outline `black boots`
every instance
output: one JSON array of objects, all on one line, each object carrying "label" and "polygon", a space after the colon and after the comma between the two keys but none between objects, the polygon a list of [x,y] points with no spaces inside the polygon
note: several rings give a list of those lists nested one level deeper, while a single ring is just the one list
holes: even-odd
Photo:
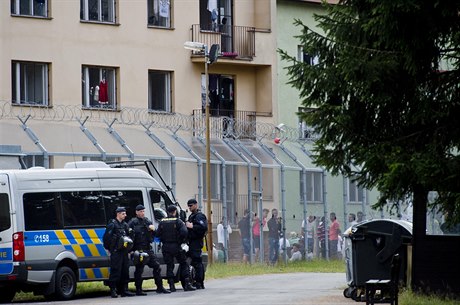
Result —
[{"label": "black boots", "polygon": [[202,283],[198,282],[196,282],[195,287],[197,290],[201,289],[205,289],[204,284],[205,283],[200,282]]},{"label": "black boots", "polygon": [[163,294],[168,294],[172,292],[168,290],[163,287],[163,283],[161,278],[156,280],[155,279],[155,283],[157,287],[156,291],[158,294],[165,293]]},{"label": "black boots", "polygon": [[140,288],[136,288],[136,295],[139,296],[144,296],[148,294],[146,293]]},{"label": "black boots", "polygon": [[121,297],[131,297],[136,295],[128,290],[124,290],[121,294]]},{"label": "black boots", "polygon": [[112,298],[116,298],[118,297],[117,293],[116,288],[112,288],[111,286],[110,290],[110,294]]},{"label": "black boots", "polygon": [[195,291],[196,289],[192,286],[191,285],[190,281],[189,279],[185,279],[184,282],[184,283],[183,287],[184,291]]},{"label": "black boots", "polygon": [[170,292],[176,292],[175,283],[174,285],[174,280],[168,280],[169,288]]},{"label": "black boots", "polygon": [[166,289],[161,285],[162,286],[157,286],[156,293],[161,294],[161,293],[168,294],[172,292]]}]

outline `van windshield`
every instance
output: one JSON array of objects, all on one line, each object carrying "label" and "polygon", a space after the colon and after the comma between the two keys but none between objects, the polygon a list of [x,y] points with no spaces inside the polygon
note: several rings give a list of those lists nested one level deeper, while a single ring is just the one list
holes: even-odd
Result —
[{"label": "van windshield", "polygon": [[8,194],[4,193],[1,193],[0,196],[0,232],[4,231],[10,228],[11,226],[10,212],[9,205],[9,199]]}]

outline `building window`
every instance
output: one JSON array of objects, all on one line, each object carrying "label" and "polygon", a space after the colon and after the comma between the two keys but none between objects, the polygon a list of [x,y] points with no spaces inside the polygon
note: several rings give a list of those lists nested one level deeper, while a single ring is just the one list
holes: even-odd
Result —
[{"label": "building window", "polygon": [[82,106],[85,108],[94,108],[115,109],[117,108],[116,97],[116,69],[107,67],[83,66],[82,69]]},{"label": "building window", "polygon": [[115,14],[115,0],[80,0],[80,16],[81,20],[88,21],[105,22],[110,23],[114,23],[116,19]]},{"label": "building window", "polygon": [[31,16],[44,17],[48,17],[48,0],[11,0],[11,14],[16,15]]},{"label": "building window", "polygon": [[147,0],[148,21],[148,25],[161,27],[170,28],[171,26],[171,0]]},{"label": "building window", "polygon": [[48,85],[48,76],[49,64],[45,63],[27,62],[16,62],[12,61],[12,104],[39,105],[49,106]]},{"label": "building window", "polygon": [[[322,203],[323,199],[322,198],[323,194],[322,189],[322,172],[307,172],[306,175],[306,182],[307,202],[310,203]],[[304,186],[300,185],[300,190],[302,190]],[[302,175],[302,172],[300,172],[300,175]],[[302,181],[302,179],[299,180]]]},{"label": "building window", "polygon": [[36,167],[37,166],[41,167],[45,167],[44,158],[44,156],[42,155],[28,155],[23,157],[23,160],[26,166],[26,168]]},{"label": "building window", "polygon": [[364,190],[362,187],[358,186],[356,182],[352,179],[348,178],[348,203],[355,203],[362,204],[364,196]]},{"label": "building window", "polygon": [[170,112],[172,111],[171,98],[171,72],[165,71],[149,71],[149,88],[148,103],[149,110]]},{"label": "building window", "polygon": [[316,55],[309,54],[305,52],[302,46],[298,46],[298,61],[309,64],[310,65],[317,65],[319,62],[319,57]]},{"label": "building window", "polygon": [[[229,29],[233,23],[232,13],[233,5],[233,0],[200,0],[200,30],[206,31],[227,32],[226,28]],[[227,48],[223,48],[224,51]]]}]

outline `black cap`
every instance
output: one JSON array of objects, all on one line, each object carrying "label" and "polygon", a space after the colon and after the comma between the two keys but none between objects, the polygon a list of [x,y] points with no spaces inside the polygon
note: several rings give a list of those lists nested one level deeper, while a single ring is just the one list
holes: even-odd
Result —
[{"label": "black cap", "polygon": [[172,205],[169,205],[167,208],[167,212],[171,213],[177,210],[176,206]]},{"label": "black cap", "polygon": [[145,207],[141,204],[140,204],[136,206],[136,211],[146,210],[145,209]]},{"label": "black cap", "polygon": [[117,213],[126,212],[126,208],[124,207],[118,207],[115,212]]},{"label": "black cap", "polygon": [[191,199],[189,199],[187,203],[188,206],[195,204],[197,204],[197,200],[193,198]]}]

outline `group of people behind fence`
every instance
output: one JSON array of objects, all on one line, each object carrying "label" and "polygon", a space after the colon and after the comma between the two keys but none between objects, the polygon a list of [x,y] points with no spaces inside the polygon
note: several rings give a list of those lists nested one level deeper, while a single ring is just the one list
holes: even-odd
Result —
[{"label": "group of people behind fence", "polygon": [[[332,211],[329,215],[329,222],[325,222],[325,217],[308,216],[306,226],[303,220],[301,227],[301,249],[305,250],[303,255],[308,259],[315,257],[321,258],[340,259],[344,257],[344,238],[345,230],[350,227],[355,225],[364,220],[364,214],[360,210],[357,214],[351,213],[348,214],[348,223],[343,228],[337,219],[336,213]],[[307,247],[305,247],[305,240],[307,243]]]},{"label": "group of people behind fence", "polygon": [[[126,222],[126,208],[118,207],[115,212],[117,216],[109,222],[103,237],[103,243],[110,257],[110,272],[108,282],[111,297],[116,298],[120,295],[121,297],[140,296],[146,295],[142,288],[144,267],[148,266],[152,269],[157,293],[170,293],[176,291],[175,284],[174,265],[175,259],[179,265],[180,275],[179,277],[184,291],[193,291],[197,289],[204,289],[204,282],[205,270],[202,262],[201,251],[203,247],[203,239],[207,231],[207,218],[198,208],[198,204],[195,199],[191,199],[186,203],[191,213],[186,223],[179,218],[177,208],[174,204],[167,207],[168,216],[161,219],[157,229],[145,215],[145,207],[141,204],[136,206],[136,216]],[[156,237],[161,241],[163,258],[166,265],[166,275],[169,286],[169,290],[163,286],[160,264],[158,259],[152,248],[152,242]],[[136,289],[135,293],[128,291],[130,258],[135,266],[134,279]],[[195,274],[193,283],[187,256],[191,261],[190,265],[194,267]]]},{"label": "group of people behind fence", "polygon": [[[292,232],[283,237],[282,222],[277,209],[272,209],[270,218],[268,209],[263,209],[262,217],[260,219],[257,214],[253,213],[246,209],[242,217],[237,224],[241,238],[242,258],[243,262],[247,263],[252,250],[255,260],[259,261],[261,237],[261,227],[268,236],[268,263],[273,266],[286,251],[289,261],[317,258],[339,259],[343,258],[344,243],[343,235],[344,233],[334,211],[330,213],[328,222],[326,222],[324,216],[318,217],[311,215],[301,223],[300,233]],[[224,239],[223,234],[223,221],[217,226],[217,232],[219,244],[218,248],[224,251],[228,250],[228,245],[229,235],[232,231],[231,225],[227,225],[227,237],[226,246],[220,241]],[[348,214],[348,223],[344,226],[345,229],[362,221],[364,216],[360,210],[357,214],[352,213]],[[251,230],[252,228],[253,246],[251,251]]]}]

